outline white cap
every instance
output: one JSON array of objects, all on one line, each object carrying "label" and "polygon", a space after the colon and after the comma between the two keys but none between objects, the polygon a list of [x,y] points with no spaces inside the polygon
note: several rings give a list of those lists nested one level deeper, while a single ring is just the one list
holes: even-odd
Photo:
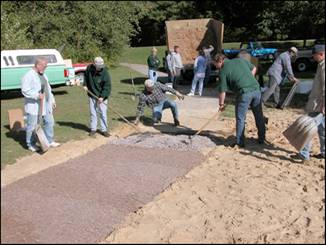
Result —
[{"label": "white cap", "polygon": [[99,68],[103,68],[104,66],[104,62],[103,58],[99,57],[96,57],[94,60],[94,62],[95,66]]},{"label": "white cap", "polygon": [[152,88],[154,85],[154,81],[150,80],[152,79],[147,79],[146,81],[145,79],[144,85],[148,88]]},{"label": "white cap", "polygon": [[296,47],[291,47],[290,50],[293,51],[296,55],[298,51],[298,49]]}]

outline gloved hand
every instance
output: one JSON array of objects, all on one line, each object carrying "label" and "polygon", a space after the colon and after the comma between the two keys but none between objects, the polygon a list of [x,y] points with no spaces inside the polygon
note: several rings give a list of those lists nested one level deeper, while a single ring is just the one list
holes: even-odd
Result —
[{"label": "gloved hand", "polygon": [[84,90],[87,91],[88,91],[88,90],[87,86],[83,86]]},{"label": "gloved hand", "polygon": [[183,100],[184,99],[184,95],[183,95],[179,92],[177,90],[176,95],[177,96],[179,100]]}]

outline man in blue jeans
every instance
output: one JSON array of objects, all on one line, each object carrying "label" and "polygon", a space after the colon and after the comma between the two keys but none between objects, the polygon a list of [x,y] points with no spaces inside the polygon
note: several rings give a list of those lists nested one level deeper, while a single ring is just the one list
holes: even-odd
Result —
[{"label": "man in blue jeans", "polygon": [[137,125],[139,122],[140,118],[143,114],[145,106],[147,105],[152,108],[153,112],[153,123],[155,124],[160,122],[162,117],[162,111],[165,109],[170,108],[172,112],[174,120],[174,125],[179,127],[180,123],[178,117],[178,109],[176,103],[168,98],[165,92],[169,92],[175,95],[180,99],[184,99],[183,95],[174,89],[167,86],[159,82],[155,82],[149,79],[147,79],[144,84],[145,84],[145,88],[143,92],[139,98],[139,103],[137,107],[136,119],[134,123]]},{"label": "man in blue jeans", "polygon": [[[315,45],[312,51],[313,59],[318,63],[318,67],[314,79],[312,90],[311,90],[306,108],[309,116],[314,118],[315,121],[318,126],[318,132],[320,144],[320,153],[315,157],[321,159],[325,159],[325,45]],[[310,159],[310,150],[312,145],[310,141],[304,147],[299,153],[299,154],[293,157],[298,158],[304,161]]]},{"label": "man in blue jeans", "polygon": [[219,77],[220,80],[218,89],[219,93],[219,108],[222,112],[225,107],[224,103],[226,94],[226,91],[231,90],[235,93],[236,97],[235,113],[236,119],[236,142],[233,146],[237,145],[240,147],[245,147],[245,135],[244,137],[246,113],[251,106],[255,118],[256,126],[258,130],[258,143],[262,145],[265,141],[265,134],[266,130],[265,125],[265,120],[262,109],[260,86],[254,76],[256,72],[256,67],[246,60],[242,58],[238,58],[230,60],[225,59],[225,55],[219,54],[215,56],[213,63],[219,71]]},{"label": "man in blue jeans", "polygon": [[[34,67],[27,72],[22,78],[21,91],[24,96],[24,107],[27,118],[26,137],[26,142],[27,146],[30,151],[35,152],[40,149],[36,146],[36,139],[34,131],[38,123],[38,120],[41,118],[44,123],[44,132],[47,139],[50,144],[50,147],[56,147],[60,146],[60,143],[54,141],[54,122],[53,111],[56,107],[56,103],[47,77],[45,73],[47,66],[48,62],[46,58],[42,57],[38,57],[35,62]],[[39,115],[41,110],[43,115]]]}]

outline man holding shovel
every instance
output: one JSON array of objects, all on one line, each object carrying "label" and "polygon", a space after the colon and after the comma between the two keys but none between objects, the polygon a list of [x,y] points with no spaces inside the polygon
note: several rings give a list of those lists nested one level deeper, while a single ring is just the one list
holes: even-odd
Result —
[{"label": "man holding shovel", "polygon": [[228,61],[223,54],[217,54],[215,57],[213,62],[217,69],[220,69],[219,77],[220,81],[218,89],[219,93],[219,110],[222,112],[225,106],[224,104],[226,93],[226,91],[231,90],[235,92],[236,98],[235,112],[236,120],[236,142],[233,146],[237,145],[240,147],[245,147],[245,135],[244,137],[246,113],[251,106],[255,119],[256,125],[258,129],[258,140],[259,144],[263,144],[265,141],[265,120],[263,114],[262,108],[260,86],[254,76],[256,72],[256,67],[247,60],[240,58],[236,58]]},{"label": "man holding shovel", "polygon": [[149,79],[144,82],[145,88],[143,92],[139,98],[139,103],[137,107],[136,120],[133,122],[137,125],[140,120],[140,118],[143,114],[145,106],[147,105],[152,108],[153,112],[153,123],[155,124],[161,122],[162,112],[165,109],[170,108],[172,112],[174,120],[174,125],[179,127],[180,123],[178,117],[178,113],[177,104],[166,96],[165,92],[169,92],[175,95],[180,99],[184,99],[183,95],[174,89],[167,86],[159,82],[155,82]]},{"label": "man holding shovel", "polygon": [[[314,60],[318,63],[318,67],[314,79],[312,90],[311,90],[306,108],[309,116],[314,118],[316,125],[318,125],[318,132],[320,143],[320,153],[316,157],[321,159],[325,159],[325,45],[319,45],[313,46],[312,55]],[[292,157],[299,158],[302,160],[309,160],[310,156],[311,142],[308,142],[299,153],[299,154]]]},{"label": "man holding shovel", "polygon": [[90,92],[88,94],[89,98],[90,118],[90,131],[89,135],[94,136],[97,130],[97,111],[99,111],[100,116],[101,134],[106,137],[109,137],[110,135],[108,131],[107,116],[107,100],[110,95],[111,91],[111,79],[108,71],[104,64],[104,60],[100,57],[96,57],[93,64],[89,64],[85,72],[85,81],[86,85],[85,90]]},{"label": "man holding shovel", "polygon": [[[21,91],[25,98],[25,102],[24,107],[27,119],[26,136],[26,141],[28,149],[33,152],[37,151],[39,149],[36,145],[36,138],[34,132],[34,130],[39,122],[38,121],[40,117],[44,119],[44,132],[50,147],[57,147],[61,145],[53,140],[54,132],[53,128],[54,126],[54,122],[53,111],[56,107],[54,96],[51,90],[51,87],[48,81],[48,79],[44,72],[47,66],[47,59],[40,57],[36,59],[34,67],[22,77],[22,84]],[[40,110],[42,111],[42,115],[38,115]]]},{"label": "man holding shovel", "polygon": [[291,64],[291,59],[292,59],[296,56],[298,51],[296,47],[292,47],[287,50],[287,51],[280,54],[269,69],[268,71],[269,79],[269,87],[264,93],[262,97],[263,103],[265,104],[271,95],[274,94],[274,102],[277,104],[275,108],[278,109],[282,109],[282,107],[280,99],[280,87],[285,78],[287,78],[292,82],[297,83],[300,81],[294,76]]}]

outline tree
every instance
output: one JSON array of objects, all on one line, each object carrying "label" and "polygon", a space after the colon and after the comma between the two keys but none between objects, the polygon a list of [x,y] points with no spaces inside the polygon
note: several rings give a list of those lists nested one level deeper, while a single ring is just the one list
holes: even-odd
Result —
[{"label": "tree", "polygon": [[1,7],[1,33],[2,31],[1,38],[1,50],[8,49],[25,49],[31,47],[31,41],[28,39],[27,34],[27,29],[22,26],[20,21],[19,16],[14,13],[8,13],[3,6],[2,4]]},{"label": "tree", "polygon": [[[22,32],[26,32],[26,36],[31,42],[31,48],[57,48],[65,44],[63,52],[64,56],[80,61],[91,60],[96,56],[102,56],[112,62],[116,60],[123,48],[129,45],[130,38],[137,33],[138,20],[141,16],[135,15],[139,10],[140,6],[138,2],[87,1],[40,1],[26,2],[12,1],[0,6],[10,15],[14,15],[15,22],[20,20],[16,16],[22,16],[19,28]],[[6,35],[1,35],[2,42]],[[8,48],[7,43],[1,48]]]}]

